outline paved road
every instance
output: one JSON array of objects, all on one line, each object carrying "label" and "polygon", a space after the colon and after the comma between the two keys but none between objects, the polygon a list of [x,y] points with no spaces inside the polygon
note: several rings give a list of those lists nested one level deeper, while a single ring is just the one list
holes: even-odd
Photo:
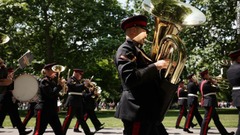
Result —
[{"label": "paved road", "polygon": [[[122,135],[122,128],[107,128],[107,127],[97,132],[95,135]],[[17,129],[8,127],[5,127],[0,129],[0,134],[3,135],[18,135],[18,133]],[[185,132],[184,133],[182,129],[168,128],[167,129],[169,135],[185,135],[189,134]],[[220,135],[218,131],[215,127],[213,127],[209,130],[208,135]],[[73,129],[69,129],[67,133],[67,135],[84,135],[84,133],[79,133],[73,132]],[[190,130],[194,132],[194,133],[188,135],[199,135],[200,130],[199,128],[195,128]],[[51,128],[49,128],[45,131],[47,132],[43,135],[54,135],[54,134]],[[236,128],[227,128],[228,131],[236,131]],[[93,131],[94,131],[94,129],[90,129]],[[30,135],[33,133],[28,134]]]}]

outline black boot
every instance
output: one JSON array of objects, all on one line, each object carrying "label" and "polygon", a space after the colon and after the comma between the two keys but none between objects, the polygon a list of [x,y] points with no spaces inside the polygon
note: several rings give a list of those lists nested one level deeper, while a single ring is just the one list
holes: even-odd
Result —
[{"label": "black boot", "polygon": [[179,126],[175,126],[176,129],[183,129],[183,127]]},{"label": "black boot", "polygon": [[195,128],[193,127],[197,126],[197,124],[193,124],[192,122],[191,127],[191,128]]},{"label": "black boot", "polygon": [[236,133],[233,132],[229,132],[231,133],[227,133],[226,135],[234,135]]},{"label": "black boot", "polygon": [[193,133],[193,131],[188,130],[190,129],[185,128],[182,130],[188,133]]},{"label": "black boot", "polygon": [[32,132],[32,130],[28,130],[30,131],[26,131],[20,132],[20,135],[26,135]]},{"label": "black boot", "polygon": [[76,128],[75,130],[74,128],[74,132],[82,133],[81,132],[83,131],[80,131],[80,130]]}]

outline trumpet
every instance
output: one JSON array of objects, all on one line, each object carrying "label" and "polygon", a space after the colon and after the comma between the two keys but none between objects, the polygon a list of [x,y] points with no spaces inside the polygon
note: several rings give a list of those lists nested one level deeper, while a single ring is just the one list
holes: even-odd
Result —
[{"label": "trumpet", "polygon": [[7,43],[10,39],[9,36],[0,32],[0,45]]},{"label": "trumpet", "polygon": [[[58,73],[58,84],[62,84],[60,83],[65,79],[61,78],[60,80],[60,73],[64,71],[66,68],[66,66],[58,65],[54,65],[52,68],[53,71],[57,73]],[[66,83],[64,83],[63,86],[62,90],[58,93],[62,96],[64,96],[67,92],[68,88]]]}]

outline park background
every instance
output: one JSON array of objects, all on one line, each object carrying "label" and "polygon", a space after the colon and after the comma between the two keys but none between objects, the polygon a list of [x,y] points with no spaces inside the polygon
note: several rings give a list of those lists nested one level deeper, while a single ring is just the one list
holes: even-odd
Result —
[{"label": "park background", "polygon": [[[113,61],[113,57],[119,45],[124,42],[124,34],[120,27],[121,20],[132,14],[144,14],[149,17],[149,28],[148,40],[153,40],[154,25],[154,21],[152,16],[141,8],[142,0],[126,0],[126,4],[121,4],[116,0],[59,0],[55,1],[47,0],[32,0],[28,1],[20,0],[2,0],[0,4],[0,32],[4,33],[10,37],[10,41],[6,44],[0,46],[1,58],[5,60],[7,66],[12,67],[16,69],[19,65],[18,60],[27,50],[31,50],[35,58],[30,65],[23,69],[19,69],[15,74],[16,79],[20,75],[25,73],[33,75],[37,78],[41,77],[40,71],[45,63],[56,62],[59,64],[66,66],[66,70],[60,74],[67,79],[69,70],[71,74],[73,68],[83,68],[85,71],[84,77],[87,78],[94,76],[93,81],[97,83],[101,88],[101,102],[110,103],[118,103],[120,96],[120,81]],[[230,64],[230,60],[228,56],[229,52],[238,48],[237,42],[240,43],[240,38],[237,32],[238,25],[237,14],[237,0],[188,0],[182,2],[187,2],[200,10],[206,15],[207,21],[202,25],[184,27],[179,36],[186,45],[188,58],[181,77],[185,79],[188,74],[195,73],[200,80],[199,72],[207,67],[213,77],[218,79],[221,90],[217,95],[219,102],[226,102],[231,103],[231,88],[226,78],[226,71]],[[229,126],[236,126],[237,116],[236,109],[220,109],[220,115],[223,123],[230,121],[235,124],[229,124]],[[114,123],[108,126],[121,126],[121,121],[113,118],[114,110],[106,111],[100,110],[97,115],[107,124]],[[174,125],[177,115],[177,110],[171,110],[166,115],[165,121],[167,126]],[[143,48],[148,52],[151,46],[149,45]],[[26,110],[20,111],[22,117],[26,114]],[[176,95],[172,103],[176,103]],[[170,0],[162,0],[167,3]],[[60,112],[60,115],[64,114]]]}]

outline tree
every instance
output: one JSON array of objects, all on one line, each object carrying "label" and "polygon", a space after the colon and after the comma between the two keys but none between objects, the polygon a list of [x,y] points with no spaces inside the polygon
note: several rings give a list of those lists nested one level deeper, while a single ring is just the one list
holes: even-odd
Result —
[{"label": "tree", "polygon": [[[56,62],[67,67],[67,69],[78,68],[82,68],[86,71],[85,78],[94,75],[100,85],[108,96],[115,93],[114,97],[119,89],[111,86],[120,81],[116,78],[117,72],[115,68],[113,68],[113,54],[119,44],[124,40],[122,31],[119,26],[122,18],[124,18],[129,12],[122,9],[116,0],[104,0],[100,1],[92,0],[60,0],[56,1],[46,0],[25,1],[21,0],[6,0],[1,2],[0,9],[1,14],[0,19],[1,24],[0,31],[9,35],[11,39],[9,43],[1,47],[1,57],[7,60],[7,65],[17,67],[17,59],[29,49],[33,52],[35,60],[29,68],[18,71],[19,73],[26,72],[39,76],[41,69],[45,63]],[[61,75],[66,76],[67,72],[64,71]],[[109,84],[109,80],[113,80],[113,82]]]}]

